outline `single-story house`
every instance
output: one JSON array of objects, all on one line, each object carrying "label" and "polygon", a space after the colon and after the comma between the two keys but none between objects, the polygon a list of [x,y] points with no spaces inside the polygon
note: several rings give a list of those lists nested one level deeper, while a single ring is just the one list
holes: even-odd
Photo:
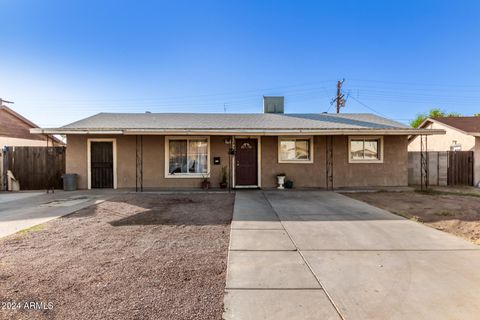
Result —
[{"label": "single-story house", "polygon": [[[448,117],[428,118],[423,121],[419,126],[420,129],[438,129],[445,130],[446,134],[429,137],[427,147],[428,151],[475,151],[476,137],[480,136],[480,116],[466,116],[464,117]],[[420,151],[420,137],[411,137],[408,148],[409,151]]]},{"label": "single-story house", "polygon": [[66,162],[66,172],[78,174],[78,188],[132,188],[140,183],[146,188],[185,188],[200,187],[202,179],[209,178],[213,187],[219,187],[223,168],[227,169],[231,186],[237,188],[258,187],[269,188],[277,186],[277,174],[284,174],[298,187],[329,188],[383,186],[406,186],[408,182],[407,156],[408,136],[419,134],[444,134],[444,129],[414,129],[397,122],[371,114],[292,114],[284,113],[283,97],[264,97],[264,112],[255,114],[149,113],[101,113],[59,128],[34,128],[30,132],[46,134],[66,134],[68,144]]},{"label": "single-story house", "polygon": [[[473,160],[474,164],[473,175],[473,186],[480,186],[480,116],[465,116],[463,117],[448,117],[428,118],[419,125],[419,129],[426,129],[445,130],[446,134],[442,136],[432,136],[427,139],[427,150],[439,152],[446,151],[473,151]],[[411,136],[409,140],[408,151],[420,151],[420,137]]]},{"label": "single-story house", "polygon": [[6,190],[8,185],[12,186],[12,181],[18,181],[14,179],[18,172],[16,172],[7,165],[7,158],[5,148],[8,147],[12,150],[17,147],[39,147],[54,146],[65,146],[65,143],[53,135],[47,135],[36,133],[31,133],[30,129],[39,127],[37,125],[12,109],[2,104],[2,99],[0,99],[0,190]]}]

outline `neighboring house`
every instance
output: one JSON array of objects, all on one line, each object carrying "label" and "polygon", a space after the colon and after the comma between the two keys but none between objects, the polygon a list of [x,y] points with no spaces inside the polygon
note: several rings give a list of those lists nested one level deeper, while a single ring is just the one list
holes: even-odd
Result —
[{"label": "neighboring house", "polygon": [[35,133],[30,133],[30,129],[38,127],[37,125],[32,122],[8,107],[0,104],[0,190],[5,190],[8,182],[12,180],[8,178],[8,175],[18,174],[18,172],[8,174],[8,170],[13,170],[6,165],[7,157],[3,147],[47,147],[47,136],[48,138],[48,146],[65,146],[63,142],[52,135],[47,135]]},{"label": "neighboring house", "polygon": [[[472,116],[470,117],[450,117],[428,118],[420,124],[419,128],[424,129],[441,129],[446,131],[446,135],[428,137],[427,142],[428,151],[473,151],[475,148],[475,137],[480,135],[480,117]],[[420,151],[420,138],[419,136],[410,139],[408,150],[411,151]]]},{"label": "neighboring house", "polygon": [[322,188],[331,187],[406,186],[408,182],[407,171],[408,136],[416,134],[443,134],[445,130],[413,129],[400,123],[370,114],[284,114],[283,97],[265,97],[263,114],[126,113],[101,113],[59,128],[32,129],[31,133],[54,134],[66,134],[68,143],[66,165],[67,173],[78,173],[78,188],[132,188],[141,180],[145,188],[186,188],[199,187],[202,180],[208,176],[213,187],[218,187],[223,165],[228,168],[233,187],[275,187],[277,174],[283,173],[298,187],[311,187]]},{"label": "neighboring house", "polygon": [[[6,106],[0,104],[0,150],[5,146],[46,146],[47,135],[30,133],[30,128],[37,128],[38,126],[32,122]],[[64,143],[58,139],[48,134],[49,140],[49,146],[52,146],[52,138],[56,145],[64,145]]]},{"label": "neighboring house", "polygon": [[[420,124],[419,129],[441,129],[445,130],[446,134],[442,136],[429,136],[427,140],[427,147],[428,151],[474,151],[474,171],[473,186],[480,186],[480,116],[470,116],[468,117],[450,117],[428,118]],[[420,151],[420,137],[416,136],[412,136],[409,141],[408,151]]]}]

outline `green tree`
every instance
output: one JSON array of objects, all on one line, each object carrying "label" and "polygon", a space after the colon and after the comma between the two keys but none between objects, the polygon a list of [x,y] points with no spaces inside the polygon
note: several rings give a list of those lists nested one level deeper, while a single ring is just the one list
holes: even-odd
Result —
[{"label": "green tree", "polygon": [[438,108],[434,108],[430,110],[428,114],[421,113],[416,115],[416,118],[410,122],[411,127],[416,128],[426,119],[428,118],[449,117],[459,117],[460,115],[459,113],[453,112],[448,113]]}]

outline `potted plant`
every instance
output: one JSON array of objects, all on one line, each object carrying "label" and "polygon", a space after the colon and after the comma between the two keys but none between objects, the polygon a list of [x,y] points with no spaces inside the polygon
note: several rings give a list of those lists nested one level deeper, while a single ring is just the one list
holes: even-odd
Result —
[{"label": "potted plant", "polygon": [[208,176],[208,172],[206,175],[202,174],[203,180],[201,183],[201,185],[202,189],[206,189],[205,190],[210,188],[210,182]]},{"label": "potted plant", "polygon": [[228,179],[227,172],[227,167],[225,166],[224,165],[221,169],[220,187],[220,188],[225,189],[227,186],[227,177]]},{"label": "potted plant", "polygon": [[277,189],[284,189],[285,178],[285,174],[283,173],[279,174],[277,174],[277,181],[278,185]]},{"label": "potted plant", "polygon": [[286,180],[284,184],[285,188],[288,189],[292,189],[293,187],[293,181],[291,180]]}]

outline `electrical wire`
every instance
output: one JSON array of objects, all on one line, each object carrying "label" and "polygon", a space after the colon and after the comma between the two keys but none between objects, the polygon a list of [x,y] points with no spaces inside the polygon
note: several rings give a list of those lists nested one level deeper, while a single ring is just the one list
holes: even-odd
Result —
[{"label": "electrical wire", "polygon": [[388,116],[378,111],[373,108],[362,102],[356,98],[352,96],[350,96],[351,98],[361,105],[377,114],[387,118],[389,118]]}]

